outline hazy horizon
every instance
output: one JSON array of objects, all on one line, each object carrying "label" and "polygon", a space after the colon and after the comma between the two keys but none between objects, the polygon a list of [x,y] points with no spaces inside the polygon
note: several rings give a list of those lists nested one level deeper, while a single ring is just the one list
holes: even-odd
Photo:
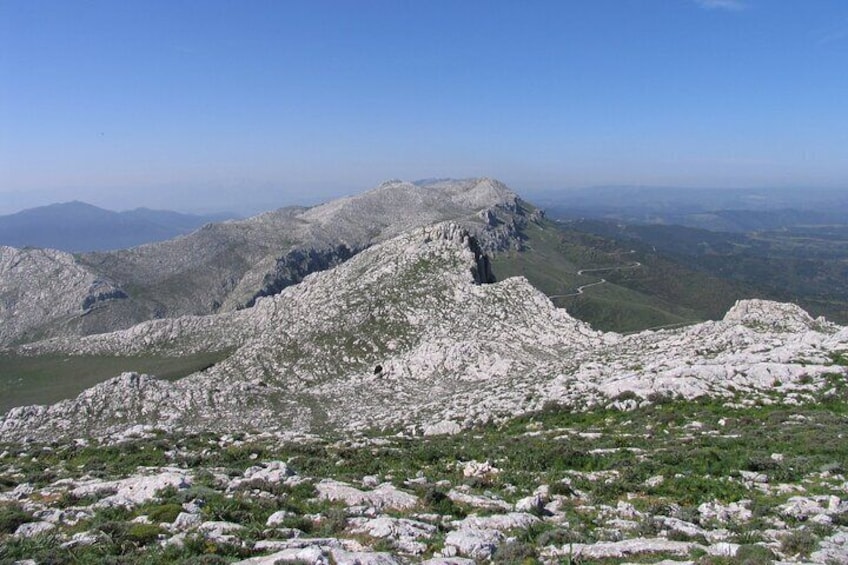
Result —
[{"label": "hazy horizon", "polygon": [[402,4],[381,0],[366,3],[326,2],[80,2],[8,0],[0,6],[0,215],[54,202],[80,200],[115,211],[143,207],[182,211],[251,213],[290,204],[312,204],[372,188],[387,178],[495,177],[521,192],[617,185],[755,189],[777,187],[848,189],[848,72],[848,5],[834,0],[803,4],[760,0],[714,0],[558,2],[434,2]]},{"label": "hazy horizon", "polygon": [[[848,199],[848,191],[836,188],[804,187],[689,187],[630,185],[602,185],[596,186],[565,188],[544,188],[536,190],[522,190],[511,186],[519,195],[532,203],[544,205],[551,202],[563,203],[559,199],[574,196],[582,200],[596,200],[595,192],[618,191],[625,193],[632,191],[641,191],[648,196],[646,204],[659,193],[677,200],[694,202],[708,195],[774,194],[780,202],[788,202],[787,207],[808,203],[815,208],[820,208],[823,203],[831,202],[830,198],[837,195],[841,201]],[[189,202],[190,194],[184,194],[185,199],[176,198],[172,191],[162,205],[137,204],[115,201],[111,204],[109,199],[88,199],[76,197],[62,200],[47,200],[30,205],[15,206],[15,199],[0,202],[0,216],[7,216],[20,212],[48,206],[79,202],[114,212],[127,212],[142,208],[199,215],[233,214],[239,217],[247,217],[287,206],[314,206],[339,198],[360,194],[378,186],[374,185],[357,189],[343,194],[329,195],[323,198],[310,193],[264,193],[260,198],[234,204],[228,207],[224,204],[215,205]],[[402,179],[416,183],[416,179]]]}]

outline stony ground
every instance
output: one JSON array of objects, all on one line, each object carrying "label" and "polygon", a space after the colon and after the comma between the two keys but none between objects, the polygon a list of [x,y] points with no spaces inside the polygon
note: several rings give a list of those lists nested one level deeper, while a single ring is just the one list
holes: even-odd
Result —
[{"label": "stony ground", "polygon": [[814,402],[799,407],[776,404],[733,407],[727,401],[669,401],[631,410],[601,409],[577,414],[554,404],[537,413],[451,435],[415,437],[400,433],[364,434],[344,439],[275,435],[170,435],[154,429],[139,429],[106,445],[80,440],[65,444],[0,445],[0,563],[31,559],[38,563],[312,563],[319,564],[465,563],[674,564],[848,563],[848,396],[843,378]]}]

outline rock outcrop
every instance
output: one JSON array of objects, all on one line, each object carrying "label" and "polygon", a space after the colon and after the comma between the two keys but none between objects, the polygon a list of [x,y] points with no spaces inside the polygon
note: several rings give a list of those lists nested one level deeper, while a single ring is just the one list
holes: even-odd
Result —
[{"label": "rock outcrop", "polygon": [[85,316],[96,306],[103,306],[126,299],[127,295],[111,281],[95,270],[78,263],[73,255],[58,250],[26,248],[22,249],[0,246],[0,346],[22,341],[33,341],[46,335],[67,331],[74,320]]},{"label": "rock outcrop", "polygon": [[730,403],[803,403],[828,385],[826,374],[844,374],[845,368],[834,365],[832,354],[848,349],[848,331],[811,318],[795,306],[763,301],[742,301],[722,320],[683,328],[624,336],[597,332],[558,308],[520,276],[487,285],[483,248],[466,228],[450,222],[416,229],[369,248],[333,269],[312,274],[275,296],[262,298],[251,308],[222,314],[151,321],[123,331],[74,339],[53,339],[20,348],[22,354],[59,353],[66,354],[128,355],[152,352],[176,356],[202,351],[232,351],[227,358],[204,371],[172,383],[132,374],[124,375],[50,407],[13,408],[0,422],[0,433],[10,438],[113,434],[140,424],[168,429],[233,431],[253,429],[314,431],[404,427],[415,432],[450,431],[541,409],[552,402],[578,410],[610,405],[625,411],[662,398],[719,397]]}]

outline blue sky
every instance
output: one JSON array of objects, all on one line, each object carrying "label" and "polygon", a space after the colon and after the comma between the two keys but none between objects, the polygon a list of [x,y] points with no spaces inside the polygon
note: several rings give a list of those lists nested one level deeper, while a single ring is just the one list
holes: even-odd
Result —
[{"label": "blue sky", "polygon": [[0,213],[37,204],[78,198],[120,210],[140,205],[181,209],[252,211],[293,202],[311,202],[366,189],[388,178],[493,176],[519,191],[621,184],[717,187],[808,186],[848,188],[848,2],[841,0],[586,0],[477,2],[469,0],[147,1],[0,0]]}]

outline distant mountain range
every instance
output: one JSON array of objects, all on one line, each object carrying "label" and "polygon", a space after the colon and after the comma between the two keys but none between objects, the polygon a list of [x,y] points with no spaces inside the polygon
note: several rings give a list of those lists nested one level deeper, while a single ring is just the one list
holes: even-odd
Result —
[{"label": "distant mountain range", "polygon": [[49,248],[70,252],[101,251],[128,248],[147,243],[166,240],[189,233],[210,222],[217,222],[233,218],[232,214],[197,215],[143,208],[120,212],[111,211],[79,201],[73,201],[24,210],[14,214],[0,216],[0,244],[18,248],[29,247]]}]

